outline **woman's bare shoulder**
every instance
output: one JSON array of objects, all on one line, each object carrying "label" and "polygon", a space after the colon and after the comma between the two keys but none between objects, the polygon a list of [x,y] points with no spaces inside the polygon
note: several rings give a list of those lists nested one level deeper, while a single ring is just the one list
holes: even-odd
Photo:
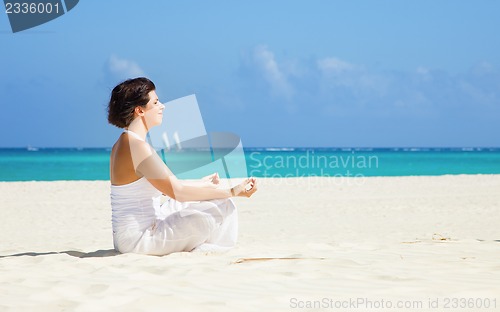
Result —
[{"label": "woman's bare shoulder", "polygon": [[135,154],[139,155],[145,153],[149,155],[151,154],[153,149],[151,147],[147,142],[131,137],[124,132],[116,141],[112,148],[112,153],[119,153],[126,152],[129,154]]}]

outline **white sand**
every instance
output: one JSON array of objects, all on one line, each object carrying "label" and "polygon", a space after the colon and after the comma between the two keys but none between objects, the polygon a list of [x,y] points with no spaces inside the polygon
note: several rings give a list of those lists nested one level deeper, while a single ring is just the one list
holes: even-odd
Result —
[{"label": "white sand", "polygon": [[[0,182],[0,311],[108,311],[112,309],[119,311],[361,311],[475,311],[474,305],[490,303],[490,308],[479,311],[500,311],[500,175],[336,179],[330,178],[260,179],[260,191],[251,199],[236,198],[240,221],[240,233],[238,246],[226,254],[178,253],[162,257],[114,253],[112,249],[109,196],[109,182]],[[469,309],[444,309],[464,301],[454,302],[452,298],[475,298]],[[375,307],[406,303],[397,301],[415,300],[414,309],[384,309]],[[436,309],[429,309],[429,300],[438,305]],[[268,260],[259,258],[293,258]],[[336,309],[342,303],[344,308]]]}]

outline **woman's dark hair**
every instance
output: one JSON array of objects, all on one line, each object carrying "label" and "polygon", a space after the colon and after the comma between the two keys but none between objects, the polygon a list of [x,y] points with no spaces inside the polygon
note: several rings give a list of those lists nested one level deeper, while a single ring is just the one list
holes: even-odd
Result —
[{"label": "woman's dark hair", "polygon": [[150,101],[149,92],[155,90],[155,84],[147,78],[141,77],[139,78],[129,79],[117,85],[112,91],[110,100],[108,106],[108,122],[120,128],[125,128],[129,126],[134,117],[134,109],[138,106],[144,107]]}]

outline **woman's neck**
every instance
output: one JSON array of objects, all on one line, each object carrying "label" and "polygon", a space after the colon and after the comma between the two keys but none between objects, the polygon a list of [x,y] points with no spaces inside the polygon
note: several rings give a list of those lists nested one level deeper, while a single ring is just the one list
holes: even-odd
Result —
[{"label": "woman's neck", "polygon": [[137,118],[132,121],[132,123],[125,129],[133,132],[139,136],[145,141],[146,136],[148,131],[146,127],[142,121],[141,118]]}]

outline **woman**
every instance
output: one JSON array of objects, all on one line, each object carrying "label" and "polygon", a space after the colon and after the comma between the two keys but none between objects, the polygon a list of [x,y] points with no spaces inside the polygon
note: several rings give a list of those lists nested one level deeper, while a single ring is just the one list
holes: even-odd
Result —
[{"label": "woman", "polygon": [[[199,250],[203,251],[222,250],[232,247],[236,243],[237,231],[237,210],[230,197],[235,196],[249,197],[256,192],[257,187],[255,178],[247,179],[232,189],[218,189],[219,180],[217,174],[210,175],[195,185],[185,183],[174,176],[149,144],[145,140],[147,132],[153,127],[161,124],[165,106],[159,102],[153,82],[146,78],[137,78],[124,81],[113,89],[108,107],[108,122],[124,130],[112,148],[110,162],[111,197],[113,236],[114,248],[123,253],[131,252],[154,255],[165,255],[173,252]],[[160,205],[161,194],[166,195],[167,201]]]}]

